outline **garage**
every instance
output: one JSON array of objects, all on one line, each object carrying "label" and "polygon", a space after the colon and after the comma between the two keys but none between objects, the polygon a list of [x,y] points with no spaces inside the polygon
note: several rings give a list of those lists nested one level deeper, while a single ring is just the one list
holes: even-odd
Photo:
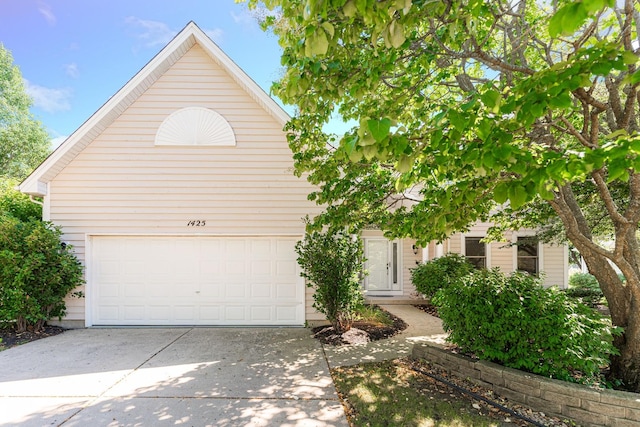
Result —
[{"label": "garage", "polygon": [[269,325],[300,326],[304,324],[304,282],[299,274],[294,247],[298,239],[294,237],[247,236],[237,237],[202,236],[165,236],[92,236],[88,238],[87,326],[155,325],[160,326],[196,325],[205,326],[265,326]]}]

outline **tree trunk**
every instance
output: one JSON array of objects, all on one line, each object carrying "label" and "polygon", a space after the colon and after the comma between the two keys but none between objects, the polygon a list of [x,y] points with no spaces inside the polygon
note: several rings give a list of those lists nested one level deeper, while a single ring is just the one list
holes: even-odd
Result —
[{"label": "tree trunk", "polygon": [[590,273],[596,277],[609,305],[613,325],[623,329],[623,333],[614,337],[614,345],[621,354],[611,357],[610,374],[612,380],[621,380],[624,388],[634,392],[640,392],[640,324],[637,314],[640,309],[637,292],[638,286],[638,275],[634,273],[633,277],[626,277],[627,283],[623,284],[614,269],[605,257],[583,246],[575,244],[582,255]]}]

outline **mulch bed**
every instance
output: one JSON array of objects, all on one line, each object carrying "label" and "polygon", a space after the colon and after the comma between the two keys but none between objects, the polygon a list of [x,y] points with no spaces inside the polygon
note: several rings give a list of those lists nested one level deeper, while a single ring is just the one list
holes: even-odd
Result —
[{"label": "mulch bed", "polygon": [[413,306],[435,317],[439,317],[438,310],[437,312],[437,307],[431,304],[427,303],[424,303],[419,305],[415,305]]},{"label": "mulch bed", "polygon": [[341,335],[336,333],[333,327],[329,326],[321,326],[313,328],[314,337],[324,344],[338,346],[345,345],[362,344],[367,342],[380,340],[392,337],[407,328],[408,325],[401,319],[385,310],[381,309],[386,312],[393,321],[393,325],[388,325],[366,322],[355,322],[352,327],[351,330]]},{"label": "mulch bed", "polygon": [[60,327],[47,325],[43,330],[37,332],[29,331],[18,333],[11,329],[0,329],[0,350],[6,349],[33,341],[62,333],[65,329]]}]

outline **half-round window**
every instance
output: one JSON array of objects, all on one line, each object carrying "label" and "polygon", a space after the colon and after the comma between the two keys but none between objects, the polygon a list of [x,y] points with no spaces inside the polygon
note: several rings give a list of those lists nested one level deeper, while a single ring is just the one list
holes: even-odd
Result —
[{"label": "half-round window", "polygon": [[162,123],[158,129],[155,140],[155,145],[203,146],[236,146],[236,141],[235,136],[232,128],[228,121],[215,111],[201,107],[188,107],[176,111],[169,115]]}]

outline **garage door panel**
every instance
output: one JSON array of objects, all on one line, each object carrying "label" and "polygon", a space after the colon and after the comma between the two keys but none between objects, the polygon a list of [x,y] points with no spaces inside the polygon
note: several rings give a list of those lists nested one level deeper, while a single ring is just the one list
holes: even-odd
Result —
[{"label": "garage door panel", "polygon": [[91,239],[90,262],[91,268],[90,295],[91,324],[99,325],[302,325],[304,321],[304,284],[298,272],[294,248],[297,238],[257,237],[120,236],[96,236]]}]

